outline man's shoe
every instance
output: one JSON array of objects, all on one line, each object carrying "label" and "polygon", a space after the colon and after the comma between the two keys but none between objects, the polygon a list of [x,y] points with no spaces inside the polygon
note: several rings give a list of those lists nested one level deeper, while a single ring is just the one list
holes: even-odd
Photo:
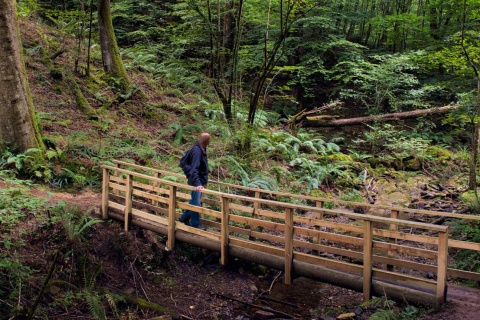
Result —
[{"label": "man's shoe", "polygon": [[188,226],[190,225],[189,220],[190,219],[185,219],[179,218],[179,221],[183,223]]}]

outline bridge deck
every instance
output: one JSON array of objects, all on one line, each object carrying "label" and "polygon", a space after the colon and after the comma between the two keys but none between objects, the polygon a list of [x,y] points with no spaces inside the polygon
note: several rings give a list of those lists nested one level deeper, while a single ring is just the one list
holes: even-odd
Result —
[{"label": "bridge deck", "polygon": [[[416,302],[442,304],[446,297],[448,246],[448,227],[364,214],[359,214],[313,206],[268,200],[258,197],[249,197],[204,189],[204,206],[200,208],[188,205],[190,186],[180,183],[158,178],[159,174],[152,176],[117,167],[104,166],[103,199],[102,211],[104,218],[111,217],[124,221],[126,231],[132,223],[169,236],[167,246],[174,248],[175,238],[221,252],[221,264],[227,264],[230,256],[238,257],[267,265],[285,271],[284,283],[291,283],[294,276],[302,275],[363,292],[365,301],[373,295],[386,294],[394,298],[405,299]],[[200,212],[203,224],[208,230],[200,230],[175,222],[183,209],[190,209]],[[153,169],[132,165],[140,169],[148,171]]]}]

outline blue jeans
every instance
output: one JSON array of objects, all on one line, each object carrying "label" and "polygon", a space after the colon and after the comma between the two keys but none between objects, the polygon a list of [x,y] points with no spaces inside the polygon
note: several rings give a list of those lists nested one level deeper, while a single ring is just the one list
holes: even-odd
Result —
[{"label": "blue jeans", "polygon": [[[193,211],[189,210],[185,210],[181,216],[179,220],[184,223],[196,228],[200,227],[200,216],[198,212]],[[202,193],[198,191],[192,191],[191,194],[191,199],[189,203],[190,204],[195,206],[199,206],[201,205],[201,201]]]}]

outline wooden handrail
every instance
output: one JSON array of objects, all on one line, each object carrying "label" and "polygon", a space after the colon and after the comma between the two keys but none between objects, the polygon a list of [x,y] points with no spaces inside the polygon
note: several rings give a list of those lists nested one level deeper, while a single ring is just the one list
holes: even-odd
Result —
[{"label": "wooden handrail", "polygon": [[[450,218],[466,219],[480,221],[480,216],[476,215],[459,214],[437,211],[407,208],[396,206],[371,204],[359,202],[353,202],[342,200],[302,195],[284,192],[267,190],[264,189],[247,187],[213,180],[209,180],[209,184],[213,184],[237,189],[245,191],[256,192],[264,194],[268,194],[306,200],[314,201],[323,203],[327,202],[344,205],[376,209],[389,210],[409,213],[422,214],[434,216],[440,216]],[[178,178],[186,179],[184,175],[176,173],[143,166],[132,163],[116,160],[112,160],[113,163],[152,172],[170,176],[174,176]]]},{"label": "wooden handrail", "polygon": [[[331,209],[312,207],[305,205],[301,205],[264,199],[259,199],[252,197],[230,194],[208,189],[202,189],[202,193],[216,196],[220,198],[223,197],[234,200],[247,201],[252,203],[256,203],[280,207],[313,212],[324,213],[332,215],[339,215],[358,220],[365,220],[382,223],[391,224],[393,223],[399,225],[408,227],[419,228],[433,231],[444,232],[448,229],[448,226],[428,224],[421,222],[394,219],[383,217],[366,214],[362,214]],[[100,168],[116,171],[152,181],[165,184],[179,188],[190,190],[195,190],[195,187],[177,182],[154,177],[124,169],[103,165]]]},{"label": "wooden handrail", "polygon": [[[197,207],[178,200],[188,199],[189,195],[178,192],[178,190],[195,190],[192,186],[159,178],[159,175],[151,176],[118,167],[102,166],[103,180],[102,202],[102,217],[108,217],[108,207],[124,211],[125,230],[127,230],[133,215],[158,223],[167,225],[168,247],[174,248],[175,230],[183,230],[218,241],[220,246],[222,264],[227,264],[230,246],[239,243],[238,238],[230,236],[230,232],[241,232],[253,238],[266,239],[270,241],[283,243],[283,249],[261,244],[255,241],[240,240],[244,246],[265,251],[268,254],[283,255],[285,273],[284,282],[292,283],[295,258],[304,261],[317,261],[341,270],[352,271],[362,268],[364,300],[371,299],[374,277],[383,277],[387,280],[403,281],[407,284],[414,283],[425,289],[436,291],[437,302],[442,304],[446,294],[447,259],[448,253],[448,227],[444,226],[377,216],[309,206],[245,196],[235,195],[203,188],[202,193],[213,196],[219,200],[211,200],[215,206],[221,205],[221,210]],[[294,236],[304,234],[315,238],[333,239],[338,242],[345,241],[355,246],[363,246],[362,257],[363,267],[339,261],[329,261],[320,257],[306,255],[295,251],[294,247],[303,245]],[[398,252],[410,255],[415,254],[437,261],[437,282],[415,278],[405,275],[389,272],[375,268],[373,262],[383,260],[393,264],[398,261],[406,265],[408,261],[397,260],[392,254],[389,258],[383,258],[374,253],[374,249],[384,252]],[[294,216],[294,210],[313,212],[318,217],[323,217],[324,214],[342,216],[359,221],[363,221],[363,226],[345,226],[345,230],[363,234],[363,239],[356,236],[332,233],[327,237],[328,232],[315,229],[306,229],[295,224],[299,222],[312,222],[311,226],[325,225],[336,228],[343,228],[339,223]],[[207,232],[182,225],[176,225],[176,208],[194,210],[217,218],[221,222],[207,221],[209,225],[219,226],[220,235]],[[437,245],[437,251],[408,247],[391,242],[381,242],[373,236],[379,236],[392,239],[408,239],[421,243]],[[416,228],[438,233],[438,239],[430,236],[403,235],[398,226]],[[283,233],[283,238],[272,234],[263,234],[254,230],[251,226],[271,227]],[[109,201],[109,188],[113,190],[112,197],[125,199],[125,206]],[[139,207],[167,214],[167,219],[139,210]],[[231,210],[246,210],[252,217],[234,214]],[[148,199],[147,203],[135,201],[133,196]],[[230,221],[243,224],[245,229],[230,225]],[[250,203],[251,207],[231,203],[234,201]],[[376,230],[374,224],[382,225],[389,230]],[[309,246],[321,248],[321,244],[302,242]],[[261,217],[272,217],[272,221],[261,220]],[[347,250],[337,249],[339,255]],[[115,176],[109,177],[109,171],[113,171]],[[262,205],[266,206],[270,210],[260,209]],[[156,207],[168,205],[168,209]],[[410,266],[421,266],[418,262]],[[430,271],[432,266],[425,266]],[[149,181],[146,185],[143,180]]]}]

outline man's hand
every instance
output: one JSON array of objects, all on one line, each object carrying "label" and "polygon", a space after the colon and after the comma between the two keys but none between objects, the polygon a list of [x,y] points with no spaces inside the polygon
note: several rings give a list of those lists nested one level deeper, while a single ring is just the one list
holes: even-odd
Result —
[{"label": "man's hand", "polygon": [[200,185],[201,186],[197,186],[195,187],[195,191],[199,191],[203,189],[204,189],[204,187]]}]

